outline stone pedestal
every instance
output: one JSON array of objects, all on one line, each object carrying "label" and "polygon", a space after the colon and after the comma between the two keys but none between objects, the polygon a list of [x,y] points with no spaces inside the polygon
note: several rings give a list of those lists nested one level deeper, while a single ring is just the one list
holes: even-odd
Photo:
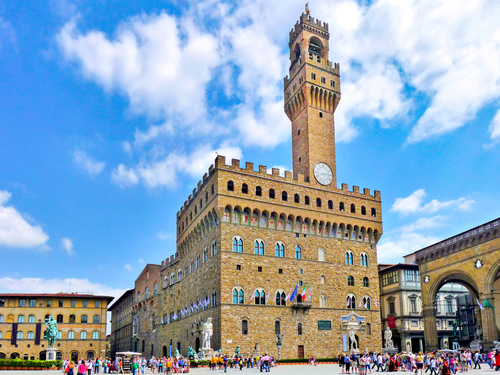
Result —
[{"label": "stone pedestal", "polygon": [[47,348],[46,350],[45,348],[46,354],[46,360],[48,361],[52,361],[56,360],[56,355],[57,349],[55,348]]},{"label": "stone pedestal", "polygon": [[209,348],[205,348],[203,349],[202,350],[202,351],[204,359],[208,359],[212,357],[213,355],[213,349]]}]

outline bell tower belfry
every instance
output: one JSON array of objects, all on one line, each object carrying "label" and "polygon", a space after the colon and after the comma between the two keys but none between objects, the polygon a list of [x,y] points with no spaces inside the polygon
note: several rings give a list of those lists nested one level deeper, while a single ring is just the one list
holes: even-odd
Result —
[{"label": "bell tower belfry", "polygon": [[329,47],[329,39],[328,24],[315,19],[310,16],[307,4],[306,13],[302,13],[299,20],[289,34],[290,61],[289,76],[284,78],[284,106],[285,112],[292,123],[293,175],[303,174],[306,181],[315,182],[325,186],[336,187],[335,129],[334,124],[334,112],[340,100],[340,84],[339,63],[332,64],[328,59]]}]

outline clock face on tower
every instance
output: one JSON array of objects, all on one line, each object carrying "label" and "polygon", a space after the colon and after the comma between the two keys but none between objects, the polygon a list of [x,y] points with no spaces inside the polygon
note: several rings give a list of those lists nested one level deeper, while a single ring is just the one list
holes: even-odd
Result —
[{"label": "clock face on tower", "polygon": [[328,165],[324,163],[320,162],[315,165],[314,170],[314,175],[316,179],[320,184],[325,185],[329,185],[332,181],[333,175],[332,171]]}]

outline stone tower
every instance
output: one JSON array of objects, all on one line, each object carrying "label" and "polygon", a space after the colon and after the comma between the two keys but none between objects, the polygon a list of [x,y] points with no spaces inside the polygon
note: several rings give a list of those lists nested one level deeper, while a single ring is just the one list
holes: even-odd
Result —
[{"label": "stone tower", "polygon": [[336,188],[336,167],[334,113],[340,99],[340,86],[339,63],[332,64],[328,59],[329,39],[328,24],[322,22],[311,17],[307,8],[306,13],[302,13],[299,20],[289,34],[290,63],[289,76],[284,78],[284,105],[285,111],[292,124],[293,170],[295,178],[300,174],[304,175],[306,181]]}]

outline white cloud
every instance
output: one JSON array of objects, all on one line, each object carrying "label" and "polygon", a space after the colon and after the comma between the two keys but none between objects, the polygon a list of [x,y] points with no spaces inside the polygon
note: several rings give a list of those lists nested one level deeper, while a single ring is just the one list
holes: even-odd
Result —
[{"label": "white cloud", "polygon": [[18,212],[13,206],[5,206],[5,204],[11,197],[11,192],[0,190],[0,246],[27,248],[42,248],[49,238],[40,226],[30,224],[25,217]]},{"label": "white cloud", "polygon": [[217,154],[225,156],[227,161],[232,158],[241,159],[242,153],[240,148],[223,145],[215,150],[208,145],[198,149],[190,154],[172,153],[158,160],[148,161],[142,161],[135,166],[127,169],[122,163],[113,171],[112,176],[113,181],[123,187],[129,185],[137,184],[140,180],[147,188],[157,188],[161,187],[174,188],[179,185],[179,174],[187,175],[190,177],[198,178],[208,171],[209,166],[214,162]]},{"label": "white cloud", "polygon": [[0,17],[0,50],[2,46],[2,42],[7,39],[14,47],[17,51],[16,32],[16,31],[10,22],[9,22],[2,17]]},{"label": "white cloud", "polygon": [[162,240],[166,240],[172,238],[172,233],[170,232],[162,232],[164,231],[157,233],[157,237]]},{"label": "white cloud", "polygon": [[122,187],[130,186],[135,185],[139,182],[139,178],[137,174],[134,170],[130,169],[121,164],[113,170],[111,175],[112,181]]},{"label": "white cloud", "polygon": [[405,198],[396,198],[390,211],[398,213],[404,216],[414,213],[434,213],[440,210],[450,207],[463,211],[467,211],[471,208],[475,201],[462,197],[458,199],[442,202],[435,199],[423,205],[423,201],[426,196],[425,189],[418,189],[409,196]]},{"label": "white cloud", "polygon": [[1,290],[7,293],[55,293],[62,292],[93,293],[97,295],[105,295],[119,297],[125,290],[113,288],[107,285],[92,282],[87,279],[81,279],[71,278],[61,279],[25,278],[16,279],[8,277],[0,278],[0,290]]},{"label": "white cloud", "polygon": [[71,239],[67,238],[62,238],[61,240],[61,244],[64,249],[66,250],[69,255],[71,255],[74,253],[73,250],[73,243]]},{"label": "white cloud", "polygon": [[209,34],[200,32],[195,23],[189,18],[179,20],[165,13],[152,16],[138,16],[120,25],[112,39],[96,29],[83,35],[77,28],[74,20],[66,24],[58,36],[59,46],[67,59],[78,64],[85,76],[103,86],[106,90],[123,92],[128,98],[132,109],[137,112],[159,117],[175,116],[192,125],[206,114],[205,88],[211,77],[211,69],[219,63],[220,59],[217,49],[217,39]]},{"label": "white cloud", "polygon": [[6,191],[4,191],[0,190],[0,206],[2,206],[8,201],[9,201],[12,195],[10,192]]},{"label": "white cloud", "polygon": [[377,246],[378,261],[379,263],[390,262],[398,262],[402,256],[406,255],[439,241],[439,238],[431,235],[425,235],[413,232],[405,232],[389,237],[383,238]]},{"label": "white cloud", "polygon": [[496,141],[500,141],[500,109],[495,115],[490,124],[489,129],[491,139],[496,142]]},{"label": "white cloud", "polygon": [[99,162],[91,158],[87,154],[80,150],[74,150],[73,154],[75,162],[85,169],[91,176],[95,176],[99,174],[104,170],[106,162]]},{"label": "white cloud", "polygon": [[127,263],[128,264],[125,264],[123,268],[128,271],[132,271],[133,269],[131,265]]}]

